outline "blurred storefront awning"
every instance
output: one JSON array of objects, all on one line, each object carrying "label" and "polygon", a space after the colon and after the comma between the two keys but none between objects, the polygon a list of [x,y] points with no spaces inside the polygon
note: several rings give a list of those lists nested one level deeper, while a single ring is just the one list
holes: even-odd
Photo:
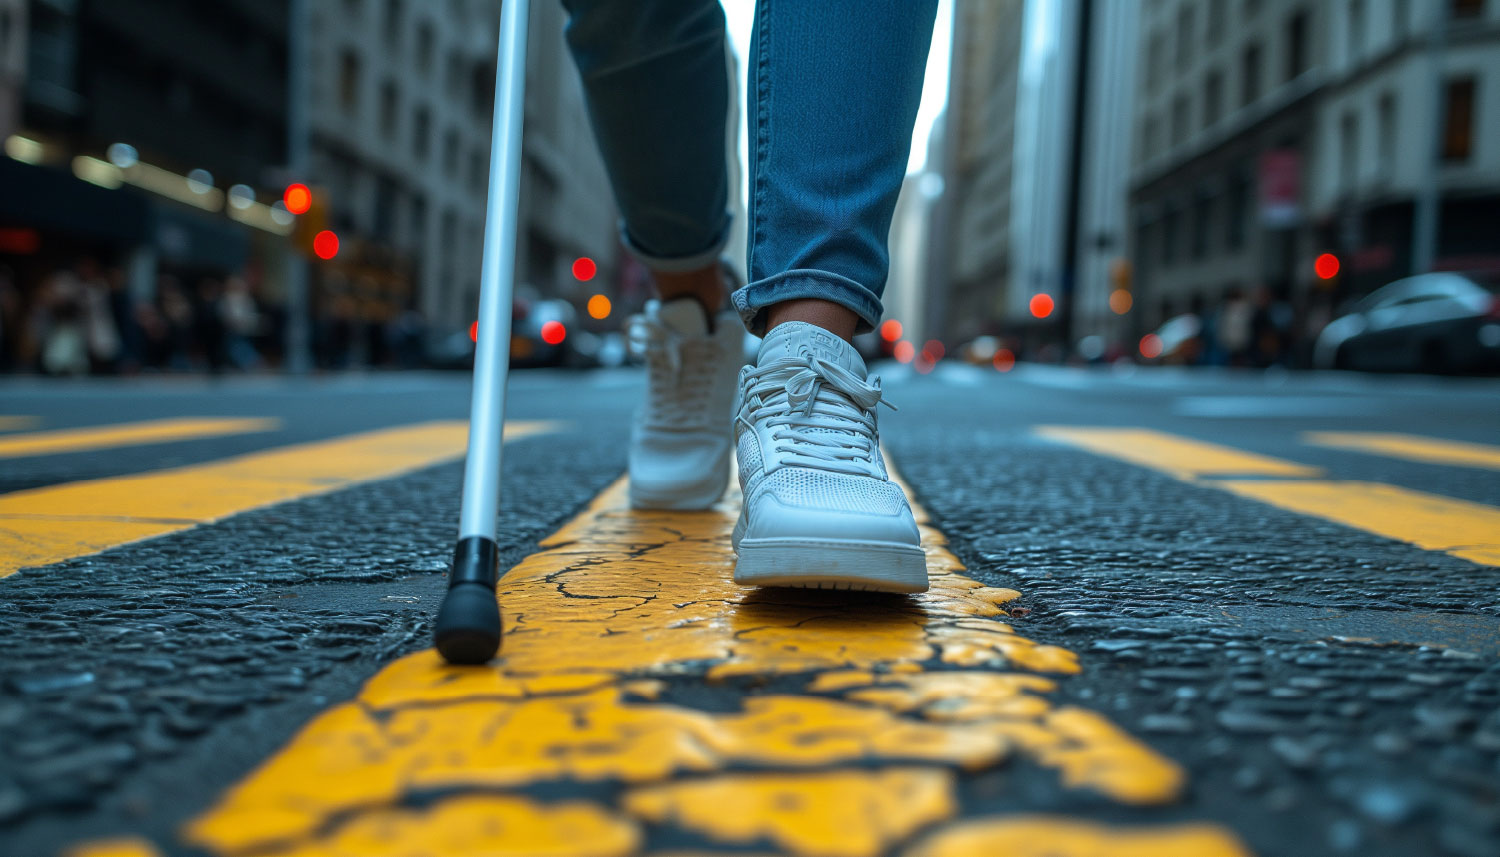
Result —
[{"label": "blurred storefront awning", "polygon": [[106,241],[123,245],[139,244],[150,239],[150,204],[142,194],[128,189],[107,189],[78,179],[72,173],[51,167],[27,164],[17,160],[0,157],[0,223],[61,232],[80,238]]}]

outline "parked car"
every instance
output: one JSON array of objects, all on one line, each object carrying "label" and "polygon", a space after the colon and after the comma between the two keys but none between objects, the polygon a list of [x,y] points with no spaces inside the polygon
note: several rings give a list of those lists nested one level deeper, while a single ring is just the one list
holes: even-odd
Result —
[{"label": "parked car", "polygon": [[[569,302],[553,299],[531,302],[518,299],[513,303],[510,348],[510,364],[518,368],[544,366],[591,365],[599,348],[599,338],[575,328],[577,313]],[[430,344],[428,351],[428,363],[435,368],[468,370],[473,366],[475,329],[471,328],[443,335]],[[545,338],[549,324],[561,325],[562,340],[549,343]]]},{"label": "parked car", "polygon": [[1354,305],[1350,311],[1327,325],[1319,336],[1313,353],[1316,367],[1371,371],[1447,373],[1496,371],[1500,369],[1500,282],[1481,276],[1451,272],[1436,272],[1403,279],[1382,287]]},{"label": "parked car", "polygon": [[1189,365],[1197,363],[1202,350],[1202,322],[1196,314],[1186,313],[1167,320],[1154,332],[1142,338],[1139,348],[1142,358],[1147,362],[1176,365]]}]

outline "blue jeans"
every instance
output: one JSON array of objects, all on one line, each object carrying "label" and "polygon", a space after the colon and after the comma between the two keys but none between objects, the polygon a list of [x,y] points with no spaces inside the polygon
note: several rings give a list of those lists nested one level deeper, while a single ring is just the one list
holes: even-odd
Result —
[{"label": "blue jeans", "polygon": [[[758,0],[747,96],[750,129],[749,284],[735,292],[732,300],[751,332],[764,334],[767,307],[786,300],[813,298],[837,303],[858,314],[860,333],[877,325],[889,267],[888,234],[908,155],[938,0]],[[728,95],[725,22],[718,0],[561,0],[571,15],[566,35],[584,84],[590,116],[622,215],[624,243],[652,270],[682,271],[705,267],[720,255],[729,233],[726,130]]]}]

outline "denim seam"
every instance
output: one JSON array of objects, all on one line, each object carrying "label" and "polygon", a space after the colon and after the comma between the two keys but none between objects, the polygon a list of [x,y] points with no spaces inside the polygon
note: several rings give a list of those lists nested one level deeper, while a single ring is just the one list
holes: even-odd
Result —
[{"label": "denim seam", "polygon": [[[760,239],[765,212],[766,162],[768,158],[770,139],[770,76],[767,72],[770,39],[773,29],[771,25],[770,0],[758,0],[755,20],[757,48],[756,65],[756,137],[752,153],[755,175],[752,204],[754,215],[751,219],[746,262],[747,279],[755,276],[753,262]],[[756,326],[751,319],[746,319],[746,325],[752,329]]]}]

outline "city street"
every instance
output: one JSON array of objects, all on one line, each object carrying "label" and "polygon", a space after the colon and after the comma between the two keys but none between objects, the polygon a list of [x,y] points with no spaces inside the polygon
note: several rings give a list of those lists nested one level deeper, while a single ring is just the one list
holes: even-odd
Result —
[{"label": "city street", "polygon": [[455,533],[469,389],[467,373],[0,382],[0,848],[5,855],[299,857],[307,855],[1025,855],[1063,857],[1500,855],[1500,381],[1479,379],[1160,368],[1074,369],[1022,363],[1007,374],[946,359],[928,376],[892,362],[875,367],[897,412],[881,411],[883,444],[924,520],[932,591],[919,597],[739,588],[730,582],[735,492],[711,513],[633,513],[624,506],[625,441],[644,380],[639,370],[519,371],[511,377],[500,533],[505,649],[488,667],[445,668],[429,645]]}]

